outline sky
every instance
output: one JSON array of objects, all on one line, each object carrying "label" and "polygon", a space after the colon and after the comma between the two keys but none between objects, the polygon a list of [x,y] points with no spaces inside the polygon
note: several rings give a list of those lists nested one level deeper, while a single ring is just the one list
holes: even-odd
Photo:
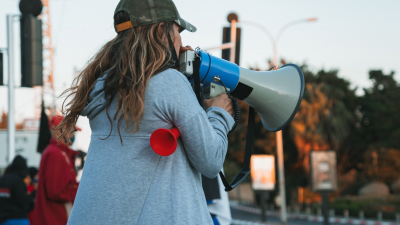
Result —
[{"label": "sky", "polygon": [[[198,30],[196,33],[182,32],[183,45],[204,48],[220,45],[222,38],[222,28],[229,25],[227,15],[232,12],[238,13],[239,20],[256,22],[264,26],[275,36],[284,25],[294,20],[318,17],[317,22],[300,23],[290,27],[283,32],[278,44],[278,57],[295,64],[307,63],[311,69],[339,70],[339,76],[350,81],[353,87],[358,87],[358,94],[363,94],[362,88],[370,86],[371,82],[368,78],[368,71],[372,69],[382,69],[386,73],[396,71],[395,79],[400,81],[400,15],[400,1],[392,0],[379,1],[375,0],[329,0],[325,1],[315,0],[283,0],[279,1],[263,0],[204,0],[200,1],[184,0],[174,0],[182,18],[196,26]],[[74,68],[82,69],[91,57],[108,41],[116,36],[113,26],[113,12],[119,0],[50,0],[50,9],[52,29],[52,40],[55,51],[54,62],[54,77],[57,95],[69,86],[74,76]],[[247,24],[238,24],[242,31],[240,66],[247,68],[256,66],[262,69],[268,69],[267,60],[272,58],[272,42],[261,29]],[[16,88],[16,114],[17,120],[33,116],[34,102],[35,96],[30,88]],[[0,0],[0,48],[7,48],[6,14],[19,14],[18,0]],[[20,85],[19,66],[19,25],[18,20],[15,24],[16,56],[16,85]],[[7,110],[7,87],[0,87],[0,111]],[[210,52],[218,58],[221,54],[219,50]],[[82,126],[87,127],[87,121],[82,120]],[[3,71],[7,76],[7,66]]]}]

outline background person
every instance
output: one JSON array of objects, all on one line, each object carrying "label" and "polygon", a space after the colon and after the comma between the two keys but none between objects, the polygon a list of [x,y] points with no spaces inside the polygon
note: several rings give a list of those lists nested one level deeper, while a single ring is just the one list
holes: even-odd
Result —
[{"label": "background person", "polygon": [[32,224],[33,220],[33,211],[36,198],[36,192],[38,184],[38,169],[35,167],[30,167],[28,170],[28,174],[30,178],[31,181],[27,188],[27,191],[30,196],[31,200],[29,206],[29,220]]},{"label": "background person", "polygon": [[[180,50],[191,49],[182,47],[180,32],[186,29],[193,32],[197,31],[195,27],[181,19],[173,2],[169,0],[121,0],[115,11],[114,22],[118,34],[102,48],[78,77],[75,85],[69,90],[72,98],[61,126],[66,125],[64,136],[68,137],[73,130],[79,115],[88,116],[92,132],[91,141],[81,181],[73,209],[68,224],[120,224],[164,224],[213,224],[208,210],[201,183],[201,174],[210,177],[216,177],[223,165],[227,149],[227,134],[234,124],[232,103],[226,94],[205,102],[206,111],[200,106],[188,80],[183,74],[172,68],[176,68]],[[168,157],[157,155],[150,147],[150,136],[154,130],[161,128],[169,129],[176,126],[181,134],[176,151]]]},{"label": "background person", "polygon": [[27,189],[28,193],[32,193],[36,191],[37,190],[38,182],[38,169],[35,167],[30,167],[28,170],[28,175],[30,179],[30,183],[28,185]]},{"label": "background person", "polygon": [[26,162],[24,158],[20,156],[16,156],[12,162],[12,164],[8,166],[3,177],[0,180],[0,225],[29,225],[28,214],[28,210],[30,199],[27,193],[27,187],[24,180],[27,178],[28,172],[28,168]]},{"label": "background person", "polygon": [[57,141],[57,137],[61,136],[62,127],[58,127],[58,126],[64,117],[60,116],[53,116],[49,122],[49,128],[51,132],[52,138],[49,145],[47,146],[42,155],[39,170],[39,179],[36,197],[35,207],[33,213],[33,225],[66,225],[78,187],[74,165],[78,152],[71,149],[67,143],[73,136],[73,132],[68,136],[69,138],[67,141],[63,138]]}]

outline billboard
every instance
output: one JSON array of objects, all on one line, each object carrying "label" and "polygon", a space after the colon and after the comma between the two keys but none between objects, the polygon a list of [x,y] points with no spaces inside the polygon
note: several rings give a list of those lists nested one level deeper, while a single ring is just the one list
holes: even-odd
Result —
[{"label": "billboard", "polygon": [[253,190],[273,190],[275,186],[276,181],[275,178],[275,157],[270,155],[252,155],[251,158],[251,172],[252,186]]},{"label": "billboard", "polygon": [[23,130],[28,131],[39,131],[40,123],[39,119],[24,119],[23,124]]},{"label": "billboard", "polygon": [[327,151],[310,151],[310,157],[311,189],[316,192],[323,191],[332,191],[336,190],[338,186],[337,177],[337,167],[336,152],[332,150]]}]

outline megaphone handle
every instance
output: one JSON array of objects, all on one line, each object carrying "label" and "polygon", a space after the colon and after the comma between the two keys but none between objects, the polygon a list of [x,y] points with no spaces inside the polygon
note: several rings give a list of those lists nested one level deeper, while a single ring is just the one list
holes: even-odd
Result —
[{"label": "megaphone handle", "polygon": [[243,166],[241,170],[235,177],[235,178],[232,183],[229,184],[226,179],[222,172],[220,170],[219,174],[227,192],[233,190],[238,184],[244,180],[246,176],[250,173],[250,162],[252,151],[254,140],[255,117],[255,113],[254,109],[250,106],[249,107],[248,126],[247,128],[246,143],[244,161]]},{"label": "megaphone handle", "polygon": [[233,124],[231,131],[230,129],[229,133],[235,130],[239,123],[240,117],[240,109],[238,101],[236,98],[232,98],[228,95],[229,96],[231,100],[233,105],[234,114],[233,118],[234,116],[234,122],[235,120],[234,126]]},{"label": "megaphone handle", "polygon": [[219,76],[214,76],[213,79],[214,82],[217,83],[219,83],[218,82],[222,84],[225,90],[225,92],[228,96],[231,101],[232,101],[234,113],[233,117],[234,117],[235,122],[232,128],[229,132],[229,133],[235,130],[239,123],[240,117],[240,110],[238,101],[236,98],[232,98],[228,91],[227,87],[226,86],[222,80],[221,80]]}]

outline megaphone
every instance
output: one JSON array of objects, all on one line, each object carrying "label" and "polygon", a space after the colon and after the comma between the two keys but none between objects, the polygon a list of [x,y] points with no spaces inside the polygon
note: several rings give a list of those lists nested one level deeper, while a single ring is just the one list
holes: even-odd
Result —
[{"label": "megaphone", "polygon": [[212,97],[214,97],[226,91],[220,87],[220,91],[216,91],[217,85],[215,82],[215,78],[221,81],[231,95],[245,102],[252,107],[260,115],[263,126],[270,131],[279,131],[289,124],[297,112],[301,103],[304,91],[304,76],[299,66],[292,64],[286,64],[277,70],[267,71],[254,71],[243,68],[231,62],[219,58],[202,51],[186,51],[180,58],[180,71],[187,76],[190,82],[194,84],[194,73],[199,72],[200,81],[203,86],[209,92],[205,94]]},{"label": "megaphone", "polygon": [[[195,83],[195,76],[197,75],[204,90],[205,90],[204,97],[215,97],[227,91],[231,95],[239,99],[244,101],[253,108],[260,115],[263,126],[270,131],[278,131],[284,128],[293,118],[297,112],[303,97],[304,89],[304,76],[300,68],[294,64],[286,64],[277,70],[267,71],[253,71],[240,67],[233,63],[216,57],[202,51],[186,51],[181,56],[179,70],[188,77],[189,81],[193,84]],[[176,139],[180,136],[178,128],[174,128],[170,130],[162,129],[155,130],[150,138],[151,146],[156,153],[163,156],[167,156],[171,154],[175,151],[177,143]],[[223,86],[216,84],[220,82],[224,85]]]}]

